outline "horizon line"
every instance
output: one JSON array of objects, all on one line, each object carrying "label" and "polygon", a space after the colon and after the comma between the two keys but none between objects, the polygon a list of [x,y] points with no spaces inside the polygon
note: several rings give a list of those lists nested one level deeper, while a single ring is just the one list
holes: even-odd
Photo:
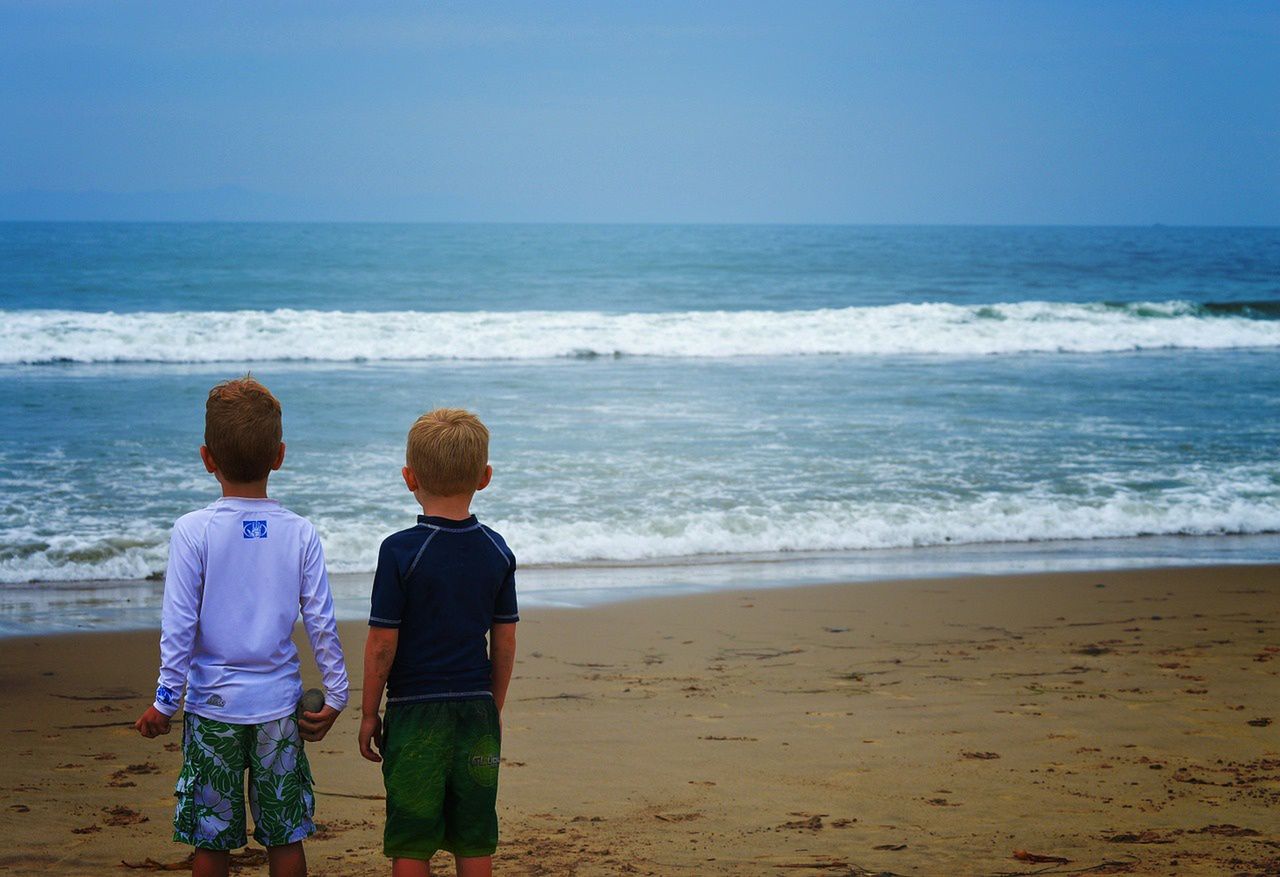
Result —
[{"label": "horizon line", "polygon": [[739,220],[504,220],[432,219],[410,220],[381,219],[140,219],[100,218],[96,219],[70,218],[61,219],[0,217],[0,225],[372,225],[576,226],[605,226],[628,227],[651,226],[708,227],[725,226],[758,227],[932,228],[1095,228],[1140,229],[1166,228],[1175,229],[1280,229],[1280,223],[1207,223],[1154,221],[1150,222],[1042,222],[849,221]]}]

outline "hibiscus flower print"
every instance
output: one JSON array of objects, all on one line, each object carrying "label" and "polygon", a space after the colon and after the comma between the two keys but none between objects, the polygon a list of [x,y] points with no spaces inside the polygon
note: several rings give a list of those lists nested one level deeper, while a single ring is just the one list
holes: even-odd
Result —
[{"label": "hibiscus flower print", "polygon": [[291,717],[262,725],[257,734],[255,755],[258,767],[263,771],[277,776],[281,776],[292,772],[296,766],[299,747],[295,722]]},{"label": "hibiscus flower print", "polygon": [[197,840],[213,842],[228,828],[232,817],[232,801],[207,782],[199,786],[196,792]]}]

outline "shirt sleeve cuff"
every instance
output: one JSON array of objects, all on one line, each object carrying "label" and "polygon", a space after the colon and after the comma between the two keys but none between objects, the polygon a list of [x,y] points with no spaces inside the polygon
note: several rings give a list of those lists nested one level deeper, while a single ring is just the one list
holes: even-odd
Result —
[{"label": "shirt sleeve cuff", "polygon": [[398,619],[388,619],[374,616],[370,616],[368,624],[372,627],[398,628],[402,622]]},{"label": "shirt sleeve cuff", "polygon": [[346,708],[348,701],[348,697],[346,691],[340,694],[334,693],[326,693],[325,700],[325,705],[330,707],[339,712]]},{"label": "shirt sleeve cuff", "polygon": [[171,717],[177,712],[179,708],[177,704],[164,704],[158,701],[155,701],[152,706],[159,712],[167,717]]}]

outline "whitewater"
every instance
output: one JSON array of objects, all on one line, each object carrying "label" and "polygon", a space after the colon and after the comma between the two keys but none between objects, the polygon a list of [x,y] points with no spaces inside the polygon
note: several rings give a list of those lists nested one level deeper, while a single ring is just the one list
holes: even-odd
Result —
[{"label": "whitewater", "polygon": [[[648,563],[707,556],[757,556],[769,554],[1120,538],[1163,535],[1200,536],[1280,533],[1280,492],[1270,471],[1257,467],[1233,467],[1225,472],[1163,473],[1161,479],[1187,485],[1164,496],[1126,489],[1073,500],[1043,488],[1020,495],[996,494],[915,504],[881,498],[859,503],[832,501],[743,505],[730,510],[687,509],[656,516],[625,508],[609,509],[597,516],[544,521],[526,516],[485,519],[521,547],[520,562],[526,566],[604,562]],[[50,538],[30,528],[15,527],[6,535],[28,550],[6,550],[0,560],[0,583],[141,579],[154,575],[166,565],[168,529],[160,524],[134,530],[123,540],[110,527],[90,522]],[[355,521],[318,510],[311,514],[326,547],[328,567],[332,572],[369,573],[381,540],[395,523]]]},{"label": "whitewater", "polygon": [[615,313],[596,311],[404,311],[248,310],[120,313],[37,309],[0,311],[0,364],[103,363],[198,363],[307,361],[336,362],[461,360],[484,361],[596,357],[676,357],[687,358],[916,355],[971,356],[1035,353],[1104,353],[1149,350],[1212,350],[1280,347],[1280,322],[1267,312],[1182,301],[1124,303],[1021,301],[962,306],[943,302],[802,310],[764,310]]}]

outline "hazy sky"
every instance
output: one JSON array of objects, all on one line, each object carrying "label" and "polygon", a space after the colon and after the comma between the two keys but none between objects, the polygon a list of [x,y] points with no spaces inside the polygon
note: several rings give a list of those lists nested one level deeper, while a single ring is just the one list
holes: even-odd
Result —
[{"label": "hazy sky", "polygon": [[1280,224],[1280,4],[1272,2],[804,2],[412,2],[0,2],[0,218],[235,218],[612,221]]}]

